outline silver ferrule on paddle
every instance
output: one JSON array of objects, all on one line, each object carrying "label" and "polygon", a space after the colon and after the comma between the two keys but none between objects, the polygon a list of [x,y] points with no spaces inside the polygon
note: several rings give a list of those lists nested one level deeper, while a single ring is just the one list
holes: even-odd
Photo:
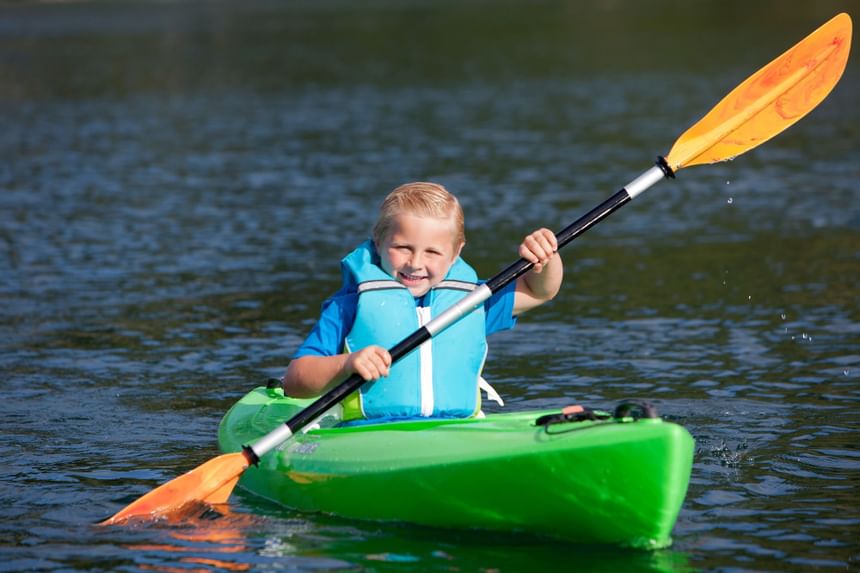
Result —
[{"label": "silver ferrule on paddle", "polygon": [[656,164],[629,183],[624,188],[632,200],[634,198],[667,176],[665,170]]},{"label": "silver ferrule on paddle", "polygon": [[445,329],[481,305],[493,295],[492,291],[485,283],[476,288],[470,293],[426,324],[425,327],[432,337]]},{"label": "silver ferrule on paddle", "polygon": [[294,433],[287,424],[281,424],[280,426],[265,436],[249,447],[259,459],[265,454],[290,438]]}]

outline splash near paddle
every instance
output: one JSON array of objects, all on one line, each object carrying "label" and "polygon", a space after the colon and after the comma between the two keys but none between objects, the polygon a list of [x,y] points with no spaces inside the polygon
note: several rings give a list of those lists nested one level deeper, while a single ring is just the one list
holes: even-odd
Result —
[{"label": "splash near paddle", "polygon": [[[843,13],[833,18],[792,48],[744,81],[677,140],[666,159],[660,157],[656,164],[588,213],[557,233],[559,249],[576,238],[648,188],[684,167],[729,160],[763,143],[787,128],[815,108],[832,90],[844,71],[850,50],[852,25],[850,17]],[[174,514],[193,503],[224,503],[247,468],[269,453],[365,383],[359,376],[353,375],[308,405],[285,422],[240,451],[218,457],[152,491],[102,523],[115,524],[134,519],[152,519]],[[398,360],[482,304],[495,293],[532,268],[533,264],[521,258],[389,350],[392,360]],[[671,477],[679,483],[686,484],[690,473]],[[677,514],[677,507],[665,510]]]}]

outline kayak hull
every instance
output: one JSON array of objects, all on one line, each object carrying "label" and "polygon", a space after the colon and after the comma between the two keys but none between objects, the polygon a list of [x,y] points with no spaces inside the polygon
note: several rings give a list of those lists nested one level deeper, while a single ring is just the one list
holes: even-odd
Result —
[{"label": "kayak hull", "polygon": [[[245,471],[239,484],[250,492],[300,511],[324,512],[348,518],[407,522],[430,526],[530,532],[577,542],[656,548],[666,546],[685,495],[691,471],[694,441],[683,427],[656,418],[574,422],[537,427],[535,419],[550,412],[491,413],[484,419],[410,421],[342,427],[322,427],[298,434],[261,458],[260,464]],[[313,401],[285,398],[281,389],[258,388],[249,393],[226,413],[219,428],[219,445],[224,452],[237,452],[293,416]]]}]

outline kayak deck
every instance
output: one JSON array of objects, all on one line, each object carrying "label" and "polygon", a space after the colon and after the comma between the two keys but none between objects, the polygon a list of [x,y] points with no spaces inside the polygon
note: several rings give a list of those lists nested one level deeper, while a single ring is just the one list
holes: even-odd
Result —
[{"label": "kayak deck", "polygon": [[[253,493],[297,510],[325,512],[349,518],[402,521],[432,526],[532,532],[582,543],[608,543],[639,547],[665,547],[686,493],[692,463],[693,440],[683,427],[658,419],[588,420],[539,427],[534,420],[550,411],[491,414],[481,419],[419,420],[341,427],[320,427],[298,435],[262,457],[259,466],[248,468],[239,484]],[[285,398],[281,389],[258,388],[248,394],[228,411],[219,427],[219,445],[224,452],[234,452],[266,434],[313,401]],[[323,419],[321,426],[337,422]]]}]

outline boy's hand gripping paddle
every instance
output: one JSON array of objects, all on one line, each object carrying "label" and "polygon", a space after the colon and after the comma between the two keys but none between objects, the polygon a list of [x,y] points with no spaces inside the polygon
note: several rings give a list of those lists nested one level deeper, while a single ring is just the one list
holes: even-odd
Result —
[{"label": "boy's hand gripping paddle", "polygon": [[[660,157],[655,165],[591,211],[557,234],[559,249],[657,182],[686,167],[730,160],[770,139],[809,113],[828,95],[840,78],[846,65],[851,45],[852,23],[847,13],[840,13],[738,86],[677,140],[666,158]],[[366,380],[354,375],[323,395],[300,413],[241,452],[221,455],[183,475],[154,489],[101,524],[119,524],[131,518],[151,519],[171,514],[191,503],[224,504],[242,473],[262,456],[288,439],[296,432],[360,387]],[[483,303],[493,294],[532,268],[533,263],[520,259],[465,297],[458,303],[389,350],[395,362]]]}]

